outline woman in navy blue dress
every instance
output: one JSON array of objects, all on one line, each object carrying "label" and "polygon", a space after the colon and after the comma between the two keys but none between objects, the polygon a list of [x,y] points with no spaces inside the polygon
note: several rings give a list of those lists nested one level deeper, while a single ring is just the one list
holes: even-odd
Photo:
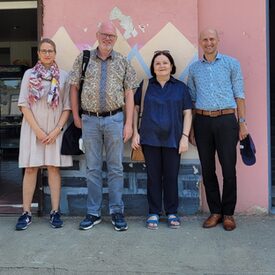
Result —
[{"label": "woman in navy blue dress", "polygon": [[178,228],[180,225],[180,220],[177,214],[178,202],[178,176],[181,153],[188,151],[188,138],[192,121],[192,102],[186,85],[180,81],[171,76],[176,72],[176,67],[173,58],[169,51],[155,51],[150,68],[152,76],[149,82],[144,102],[144,109],[139,132],[137,128],[137,120],[139,109],[141,102],[142,82],[135,95],[134,132],[132,142],[132,148],[136,149],[141,145],[144,154],[147,171],[147,196],[149,207],[149,214],[146,223],[148,229],[158,229],[159,216],[162,214],[162,200],[169,228]]}]

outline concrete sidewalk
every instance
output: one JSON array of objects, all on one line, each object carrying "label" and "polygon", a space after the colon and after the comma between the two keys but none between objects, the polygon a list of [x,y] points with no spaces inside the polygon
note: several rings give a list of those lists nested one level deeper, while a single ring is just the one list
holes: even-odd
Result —
[{"label": "concrete sidewalk", "polygon": [[19,275],[60,274],[104,274],[108,275],[141,274],[217,274],[221,275],[238,274],[275,274],[275,216],[236,216],[237,229],[231,232],[224,231],[221,225],[211,229],[204,229],[200,226],[206,215],[183,217],[182,227],[177,230],[169,229],[165,222],[161,223],[158,230],[152,231],[145,228],[143,218],[128,217],[129,230],[125,232],[116,232],[111,225],[109,217],[104,217],[102,223],[87,231],[78,231],[78,224],[83,217],[64,217],[65,226],[61,229],[52,229],[48,222],[48,217],[39,218],[33,216],[33,224],[25,231],[18,232],[14,230],[17,217],[0,217],[0,274]]}]

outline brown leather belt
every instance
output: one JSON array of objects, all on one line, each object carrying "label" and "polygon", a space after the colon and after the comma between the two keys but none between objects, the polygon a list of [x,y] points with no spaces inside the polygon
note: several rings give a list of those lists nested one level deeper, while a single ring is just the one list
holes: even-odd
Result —
[{"label": "brown leather belt", "polygon": [[83,109],[82,113],[90,116],[105,117],[114,115],[119,112],[122,112],[123,110],[124,109],[121,108],[111,111],[99,113],[100,112],[92,112],[84,110]]},{"label": "brown leather belt", "polygon": [[204,115],[202,116],[217,117],[222,115],[226,115],[235,113],[235,109],[224,109],[220,110],[206,111],[207,110],[196,109],[195,112],[197,114]]}]

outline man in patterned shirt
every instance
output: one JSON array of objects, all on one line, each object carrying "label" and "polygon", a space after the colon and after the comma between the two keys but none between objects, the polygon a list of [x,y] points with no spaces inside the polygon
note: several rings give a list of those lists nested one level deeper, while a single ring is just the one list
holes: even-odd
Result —
[{"label": "man in patterned shirt", "polygon": [[[203,179],[206,192],[206,196],[211,215],[207,218],[203,224],[204,229],[214,227],[222,221],[224,229],[228,231],[235,229],[236,225],[233,215],[235,208],[237,195],[236,186],[236,146],[239,138],[241,140],[247,136],[248,132],[245,120],[245,106],[243,82],[243,78],[239,62],[234,58],[218,53],[218,47],[219,39],[217,31],[212,29],[206,29],[200,33],[199,42],[204,53],[203,58],[190,66],[188,81],[191,96],[195,106],[194,130],[195,138],[201,163]],[[222,197],[220,194],[218,180],[216,175],[215,158],[216,151],[222,168],[223,180],[223,190]]]},{"label": "man in patterned shirt", "polygon": [[126,231],[128,227],[124,217],[124,205],[122,199],[123,185],[124,181],[123,176],[123,143],[127,142],[132,136],[132,122],[134,106],[133,91],[138,85],[135,71],[126,58],[112,49],[117,39],[116,29],[112,23],[108,21],[100,24],[96,35],[98,42],[98,47],[92,51],[87,69],[81,97],[81,106],[83,110],[82,118],[79,117],[78,87],[81,75],[83,52],[78,56],[74,63],[72,72],[70,73],[71,95],[71,100],[74,122],[77,127],[82,129],[82,136],[85,149],[85,154],[87,166],[87,185],[88,189],[87,206],[87,214],[84,220],[80,222],[80,229],[86,230],[101,222],[102,186],[102,176],[103,148],[105,148],[106,156],[109,197],[109,211],[112,217],[112,223],[117,231]]}]

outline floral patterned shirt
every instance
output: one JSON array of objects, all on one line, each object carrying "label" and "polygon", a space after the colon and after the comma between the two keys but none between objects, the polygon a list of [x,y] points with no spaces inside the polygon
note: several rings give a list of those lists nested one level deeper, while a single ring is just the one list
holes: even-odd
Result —
[{"label": "floral patterned shirt", "polygon": [[[136,72],[125,57],[119,53],[113,50],[110,55],[106,60],[102,60],[97,53],[97,49],[91,51],[90,59],[87,68],[81,96],[81,105],[83,110],[100,113],[115,110],[124,106],[124,92],[128,90],[132,90],[138,87]],[[83,52],[79,54],[74,63],[73,68],[69,76],[69,83],[73,85],[79,85],[81,76]]]}]

